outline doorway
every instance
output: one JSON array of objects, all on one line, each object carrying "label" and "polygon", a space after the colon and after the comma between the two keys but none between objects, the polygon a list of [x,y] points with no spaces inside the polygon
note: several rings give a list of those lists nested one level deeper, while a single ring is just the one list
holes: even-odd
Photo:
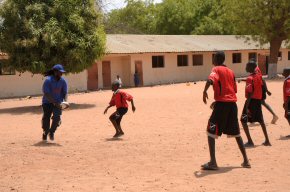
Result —
[{"label": "doorway", "polygon": [[96,62],[94,65],[90,67],[87,71],[88,71],[88,78],[87,85],[87,89],[93,91],[98,90],[98,66]]},{"label": "doorway", "polygon": [[135,61],[135,69],[139,76],[140,82],[140,86],[143,86],[144,85],[143,80],[143,68],[142,61]]},{"label": "doorway", "polygon": [[103,84],[103,88],[107,88],[111,87],[111,65],[110,61],[103,61],[102,64],[102,70]]}]

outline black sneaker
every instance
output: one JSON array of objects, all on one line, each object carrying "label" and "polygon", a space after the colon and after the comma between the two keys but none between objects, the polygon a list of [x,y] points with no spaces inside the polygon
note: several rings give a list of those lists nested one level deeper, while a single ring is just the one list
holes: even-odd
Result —
[{"label": "black sneaker", "polygon": [[51,133],[50,131],[49,135],[49,139],[52,141],[54,141],[54,133]]},{"label": "black sneaker", "polygon": [[43,141],[47,141],[47,134],[43,133],[42,135],[42,139]]}]

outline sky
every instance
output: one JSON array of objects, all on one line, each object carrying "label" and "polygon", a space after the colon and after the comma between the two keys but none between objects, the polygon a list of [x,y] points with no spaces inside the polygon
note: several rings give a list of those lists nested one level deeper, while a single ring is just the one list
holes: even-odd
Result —
[{"label": "sky", "polygon": [[[116,9],[121,8],[125,6],[125,5],[124,1],[126,0],[104,0],[105,2],[106,10],[109,11],[113,9]],[[159,3],[163,1],[161,0],[154,0],[155,3]]]}]

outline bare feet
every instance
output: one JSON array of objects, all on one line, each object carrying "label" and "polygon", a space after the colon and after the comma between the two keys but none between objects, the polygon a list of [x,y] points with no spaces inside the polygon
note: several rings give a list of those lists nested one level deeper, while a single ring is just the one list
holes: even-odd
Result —
[{"label": "bare feet", "polygon": [[250,161],[246,161],[244,162],[240,165],[244,168],[251,168],[251,166],[249,162]]},{"label": "bare feet", "polygon": [[276,124],[276,123],[278,120],[279,119],[278,116],[273,116],[273,118],[271,122],[271,124]]},{"label": "bare feet", "polygon": [[248,142],[244,144],[245,149],[246,148],[250,148],[254,147],[254,143],[252,142]]},{"label": "bare feet", "polygon": [[262,143],[262,145],[267,146],[272,146],[270,142],[268,141],[264,141],[266,142]]}]

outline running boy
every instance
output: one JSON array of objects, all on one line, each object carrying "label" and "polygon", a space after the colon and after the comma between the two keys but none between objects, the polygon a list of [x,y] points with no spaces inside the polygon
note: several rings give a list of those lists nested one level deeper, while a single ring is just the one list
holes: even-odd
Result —
[{"label": "running boy", "polygon": [[264,122],[262,110],[261,106],[262,98],[262,86],[263,82],[262,80],[262,76],[256,72],[256,68],[257,66],[256,62],[252,61],[251,61],[247,63],[246,70],[249,73],[251,73],[248,77],[246,81],[245,95],[247,99],[245,103],[244,108],[242,114],[241,121],[247,137],[248,141],[245,145],[245,147],[254,147],[254,144],[250,135],[249,128],[247,124],[248,122],[252,123],[256,122],[260,123],[261,126],[265,137],[265,142],[262,144],[266,146],[271,146],[268,136],[265,123]]},{"label": "running boy", "polygon": [[134,113],[136,109],[134,104],[133,97],[127,93],[123,92],[124,91],[119,90],[120,86],[120,82],[116,81],[112,84],[112,91],[114,92],[111,100],[108,107],[105,109],[104,113],[105,115],[110,107],[116,106],[117,110],[109,118],[113,125],[116,131],[116,134],[112,137],[116,138],[121,136],[125,134],[124,133],[121,127],[121,121],[123,117],[128,111],[128,105],[127,101],[130,101],[132,106],[132,110]]},{"label": "running boy", "polygon": [[241,152],[244,160],[241,167],[247,168],[251,167],[248,159],[242,139],[240,135],[240,130],[238,120],[238,111],[236,103],[237,101],[236,93],[237,91],[237,86],[235,80],[235,76],[232,70],[231,70],[224,64],[225,56],[224,52],[219,51],[215,54],[213,63],[215,67],[213,68],[211,73],[207,81],[203,94],[203,100],[206,105],[208,97],[207,91],[211,85],[213,86],[215,102],[210,106],[213,110],[212,114],[208,122],[207,132],[210,155],[210,160],[211,161],[201,166],[205,170],[217,170],[218,168],[215,155],[215,139],[224,134],[235,138]]},{"label": "running boy", "polygon": [[284,97],[284,102],[283,106],[285,110],[285,117],[288,121],[288,122],[290,126],[290,68],[285,68],[283,72],[283,75],[285,78],[283,89]]}]

